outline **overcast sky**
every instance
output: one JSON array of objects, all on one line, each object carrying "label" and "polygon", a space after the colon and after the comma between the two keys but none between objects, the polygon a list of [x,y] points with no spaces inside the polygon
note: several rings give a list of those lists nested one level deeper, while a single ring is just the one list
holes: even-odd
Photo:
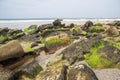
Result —
[{"label": "overcast sky", "polygon": [[0,18],[120,18],[120,0],[0,0]]}]

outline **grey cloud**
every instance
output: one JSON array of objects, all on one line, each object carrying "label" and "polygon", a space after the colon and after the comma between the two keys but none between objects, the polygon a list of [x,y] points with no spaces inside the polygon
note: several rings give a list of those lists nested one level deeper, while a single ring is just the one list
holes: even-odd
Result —
[{"label": "grey cloud", "polygon": [[57,17],[69,17],[90,18],[120,18],[120,9],[119,11],[120,5],[119,6],[120,0],[0,0],[0,18],[38,18]]}]

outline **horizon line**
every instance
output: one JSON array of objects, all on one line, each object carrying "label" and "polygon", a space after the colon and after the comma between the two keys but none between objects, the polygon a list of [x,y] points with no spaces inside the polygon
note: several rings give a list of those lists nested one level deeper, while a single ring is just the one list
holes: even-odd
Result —
[{"label": "horizon line", "polygon": [[120,18],[61,18],[57,17],[59,18],[0,18],[0,20],[28,20],[32,19],[37,20],[42,19],[46,20],[47,19],[120,19]]}]

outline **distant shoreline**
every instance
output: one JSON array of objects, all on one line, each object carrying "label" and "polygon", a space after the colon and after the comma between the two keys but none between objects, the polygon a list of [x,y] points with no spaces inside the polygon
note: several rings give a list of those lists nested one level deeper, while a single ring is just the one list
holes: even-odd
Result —
[{"label": "distant shoreline", "polygon": [[[58,18],[59,19],[63,20],[64,21],[88,21],[89,20],[94,21],[98,20],[99,21],[109,21],[120,20],[120,18]],[[12,19],[9,18],[7,19],[0,19],[0,21],[53,21],[57,19],[57,18],[24,18],[18,19],[12,18],[14,19],[10,18]]]},{"label": "distant shoreline", "polygon": [[[38,25],[48,24],[52,23],[55,19],[42,19],[44,20],[40,19],[42,20],[0,20],[0,28],[5,27],[7,27],[13,29],[17,28],[18,29],[24,29],[30,26],[31,25],[36,25],[40,26]],[[119,20],[120,20],[120,19],[86,19],[72,18],[67,18],[69,19],[66,18],[64,19],[63,19],[62,23],[66,23],[64,24],[69,25],[71,23],[77,24],[80,25],[84,24],[85,22],[89,20],[94,22],[95,23],[99,23],[97,22],[104,23],[108,23],[112,21]]]}]

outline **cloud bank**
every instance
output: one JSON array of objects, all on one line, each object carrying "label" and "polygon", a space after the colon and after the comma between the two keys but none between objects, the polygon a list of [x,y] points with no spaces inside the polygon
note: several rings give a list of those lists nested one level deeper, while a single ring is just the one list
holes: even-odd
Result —
[{"label": "cloud bank", "polygon": [[119,6],[120,0],[0,0],[0,18],[120,18],[120,4]]}]

